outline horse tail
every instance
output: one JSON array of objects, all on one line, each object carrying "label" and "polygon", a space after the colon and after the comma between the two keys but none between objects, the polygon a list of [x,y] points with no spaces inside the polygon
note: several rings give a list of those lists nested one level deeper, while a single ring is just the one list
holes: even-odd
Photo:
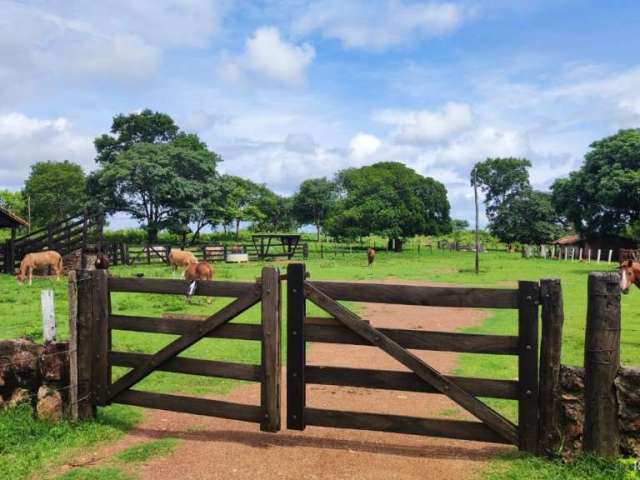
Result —
[{"label": "horse tail", "polygon": [[57,262],[58,275],[61,276],[64,274],[64,268],[63,259],[62,255],[60,255]]}]

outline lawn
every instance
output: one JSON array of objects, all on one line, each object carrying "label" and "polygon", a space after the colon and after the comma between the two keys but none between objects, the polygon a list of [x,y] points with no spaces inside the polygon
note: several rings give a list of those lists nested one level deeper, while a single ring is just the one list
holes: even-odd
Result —
[{"label": "lawn", "polygon": [[[420,254],[409,252],[403,254],[379,252],[373,268],[367,268],[365,253],[326,255],[323,260],[314,255],[306,263],[312,279],[365,280],[392,278],[487,286],[516,286],[518,280],[537,280],[543,278],[561,278],[565,311],[565,324],[563,344],[563,363],[580,365],[582,361],[585,323],[587,273],[596,270],[611,270],[614,265],[578,262],[520,258],[518,254],[486,253],[481,256],[481,273],[477,276],[473,270],[474,259],[472,253],[423,250]],[[68,335],[67,323],[66,282],[37,280],[32,287],[18,286],[12,277],[0,275],[0,339],[27,335],[37,340],[41,337],[39,293],[42,288],[54,288],[59,337],[64,340]],[[113,295],[113,312],[159,316],[164,312],[210,313],[228,301],[218,298],[212,307],[199,298],[191,305],[186,305],[182,297],[158,295],[117,293]],[[258,342],[215,339],[205,339],[185,352],[184,356],[252,363],[259,362],[260,348]],[[146,379],[141,387],[149,390],[191,393],[226,392],[234,385],[227,380],[198,378],[159,372]],[[623,296],[622,362],[631,365],[640,363],[640,292],[632,291],[630,295]],[[514,378],[516,374],[515,358],[466,354],[461,356],[456,374],[492,378]],[[558,466],[550,463],[508,459],[500,461],[499,467],[486,474],[494,478],[526,478],[527,469],[538,478],[556,478]],[[154,352],[176,337],[131,332],[114,332],[114,350]],[[474,332],[512,334],[517,332],[516,311],[496,311]],[[251,281],[260,275],[261,262],[240,265],[220,264],[215,265],[217,279]],[[171,277],[170,270],[161,265],[134,267],[114,267],[112,274],[126,276],[143,272],[146,277]],[[259,307],[254,307],[234,321],[258,323]],[[509,416],[515,416],[514,402],[497,402],[490,402]],[[94,428],[111,428],[107,420]],[[541,476],[546,464],[550,473],[548,477]],[[6,454],[0,448],[0,460]],[[577,469],[571,473],[577,475],[583,470]],[[287,268],[284,263],[277,263],[283,269]],[[309,314],[319,313],[310,308]]]}]

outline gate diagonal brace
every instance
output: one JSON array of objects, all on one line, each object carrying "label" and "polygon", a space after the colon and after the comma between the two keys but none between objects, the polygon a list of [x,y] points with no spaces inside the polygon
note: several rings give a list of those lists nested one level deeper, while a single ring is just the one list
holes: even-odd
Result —
[{"label": "gate diagonal brace", "polygon": [[194,323],[194,331],[183,335],[153,355],[149,360],[132,370],[112,384],[108,390],[107,398],[109,402],[125,390],[130,388],[150,374],[157,368],[167,361],[176,356],[199,341],[215,329],[244,312],[261,300],[261,288],[256,288],[227,305],[217,312],[201,322]]},{"label": "gate diagonal brace", "polygon": [[464,408],[483,422],[496,433],[514,445],[518,445],[518,434],[517,427],[510,421],[494,411],[479,400],[442,375],[442,374],[422,360],[364,321],[356,314],[341,305],[337,302],[306,281],[304,287],[305,296],[318,306],[339,320],[347,327],[373,345],[378,347],[408,368],[425,382]]}]

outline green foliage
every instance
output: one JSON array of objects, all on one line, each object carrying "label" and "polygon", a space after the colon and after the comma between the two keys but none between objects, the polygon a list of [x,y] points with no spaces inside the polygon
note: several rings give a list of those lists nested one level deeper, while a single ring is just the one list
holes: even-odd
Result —
[{"label": "green foliage", "polygon": [[491,222],[495,216],[500,205],[508,198],[517,195],[523,190],[530,188],[528,168],[531,168],[531,163],[528,159],[509,158],[490,158],[476,164],[471,173],[471,185],[473,186],[476,181],[479,188],[485,195],[486,215]]},{"label": "green foliage", "polygon": [[22,192],[18,191],[16,192],[12,192],[8,190],[0,190],[0,206],[1,206],[9,210],[13,213],[26,219],[27,215],[27,204]]},{"label": "green foliage", "polygon": [[515,480],[519,479],[536,480],[632,480],[640,478],[632,469],[632,466],[617,460],[601,459],[587,456],[581,457],[570,463],[564,463],[560,461],[551,461],[541,458],[532,456],[515,454],[507,454],[493,461],[482,476],[488,480]]},{"label": "green foliage", "polygon": [[75,468],[56,478],[56,480],[134,480],[134,477],[126,473],[119,469],[112,467],[99,467],[97,468]]},{"label": "green foliage", "polygon": [[491,232],[505,243],[529,243],[538,244],[547,243],[559,237],[562,233],[562,229],[559,224],[556,213],[551,202],[551,194],[527,189],[516,195],[507,197],[499,206],[490,225]]},{"label": "green foliage", "polygon": [[306,180],[301,184],[293,198],[293,214],[298,222],[303,225],[315,225],[317,232],[317,239],[319,242],[321,229],[325,227],[325,221],[335,206],[337,193],[335,183],[324,178]]},{"label": "green foliage", "polygon": [[64,421],[54,425],[38,421],[33,418],[30,405],[24,405],[14,409],[0,410],[0,478],[16,480],[29,477],[31,473],[54,460],[61,462],[71,449],[117,438],[140,421],[141,417],[137,410],[127,407],[115,406],[99,410],[97,420],[88,422],[74,423]]},{"label": "green foliage", "polygon": [[75,215],[81,212],[87,201],[86,192],[86,180],[84,172],[79,165],[66,160],[61,162],[50,161],[37,163],[32,165],[30,175],[26,181],[23,192],[23,198],[31,197],[31,209],[32,227],[40,227],[52,223],[58,222],[69,216]]},{"label": "green foliage", "polygon": [[209,149],[195,134],[178,133],[178,128],[168,116],[146,110],[139,114],[132,114],[126,117],[121,115],[114,118],[112,131],[117,137],[103,136],[96,139],[97,162],[102,166],[88,178],[89,191],[98,203],[111,212],[126,212],[146,226],[149,241],[155,243],[159,229],[169,227],[174,230],[185,229],[189,222],[197,220],[192,217],[201,213],[203,199],[211,197],[213,184],[217,181],[216,167],[221,158]]},{"label": "green foliage", "polygon": [[613,234],[623,234],[640,220],[640,129],[627,129],[590,144],[591,149],[585,156],[585,161],[579,170],[573,172],[566,178],[556,180],[552,186],[554,207],[580,233],[586,236]]},{"label": "green foliage", "polygon": [[119,452],[115,456],[116,459],[125,463],[143,462],[155,457],[165,456],[174,451],[178,443],[178,440],[174,438],[161,438],[163,439],[154,440],[130,447]]},{"label": "green foliage", "polygon": [[452,219],[451,222],[451,231],[454,232],[465,231],[465,230],[469,229],[469,223],[467,220],[457,219]]},{"label": "green foliage", "polygon": [[392,238],[402,238],[420,234],[436,234],[448,232],[450,228],[449,205],[444,185],[428,177],[423,177],[400,162],[381,162],[374,165],[343,170],[336,176],[340,196],[334,213],[327,222],[327,229],[332,236],[351,238],[376,234]]}]

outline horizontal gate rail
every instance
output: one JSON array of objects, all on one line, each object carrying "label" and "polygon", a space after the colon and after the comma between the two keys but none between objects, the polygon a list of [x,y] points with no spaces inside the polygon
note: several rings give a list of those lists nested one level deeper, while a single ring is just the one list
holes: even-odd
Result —
[{"label": "horizontal gate rail", "polygon": [[477,288],[453,287],[429,287],[348,282],[309,281],[308,284],[334,300],[379,303],[449,307],[493,308],[518,309],[518,289]]},{"label": "horizontal gate rail", "polygon": [[[307,383],[388,390],[396,390],[429,393],[439,393],[436,389],[418,378],[414,373],[408,372],[349,368],[343,367],[308,366],[305,369],[305,379]],[[452,376],[444,377],[475,396],[495,398],[518,399],[518,382],[509,380],[482,379]]]},{"label": "horizontal gate rail", "polygon": [[[518,336],[488,335],[408,330],[401,329],[379,328],[378,331],[387,336],[405,348],[421,350],[460,352],[513,355],[518,355],[519,351]],[[362,345],[372,344],[347,328],[340,326],[305,325],[305,340],[326,343]]]},{"label": "horizontal gate rail", "polygon": [[442,419],[433,419],[393,415],[305,408],[305,420],[308,425],[327,427],[356,429],[419,435],[508,444],[512,443],[497,434],[480,422]]},{"label": "horizontal gate rail", "polygon": [[[124,278],[124,277],[109,277],[109,287],[111,292],[149,293],[185,295],[189,284],[185,280],[171,279]],[[198,287],[194,295],[205,296],[232,297],[238,297],[243,295],[250,291],[260,292],[260,287],[254,283],[242,282],[210,281],[212,282],[199,282]]]}]

